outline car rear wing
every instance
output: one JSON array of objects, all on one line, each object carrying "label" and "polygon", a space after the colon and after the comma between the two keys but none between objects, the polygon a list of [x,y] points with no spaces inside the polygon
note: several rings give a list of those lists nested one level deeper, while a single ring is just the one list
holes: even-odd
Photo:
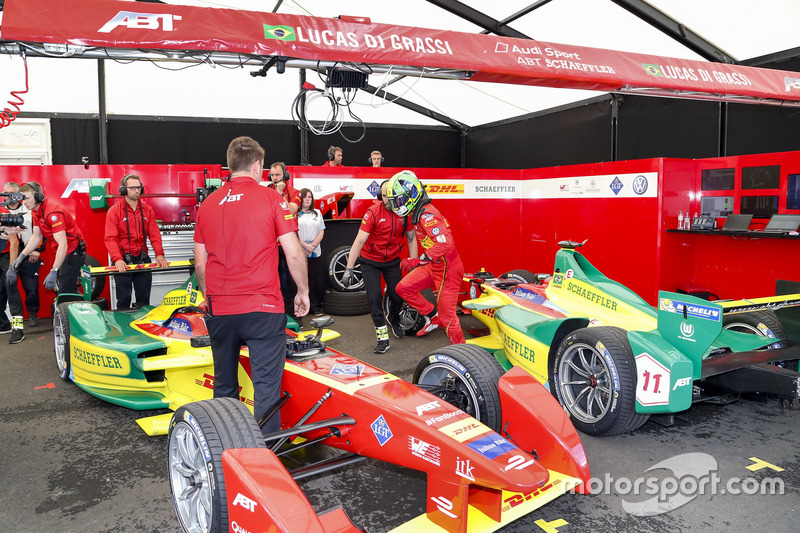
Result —
[{"label": "car rear wing", "polygon": [[83,293],[83,298],[87,301],[91,301],[92,287],[92,278],[111,276],[133,272],[148,271],[166,272],[187,270],[192,271],[194,268],[194,260],[186,260],[169,262],[167,267],[160,267],[158,263],[134,264],[128,264],[126,270],[122,272],[118,271],[115,266],[109,266],[91,267],[85,264],[81,269],[81,275],[80,280]]}]

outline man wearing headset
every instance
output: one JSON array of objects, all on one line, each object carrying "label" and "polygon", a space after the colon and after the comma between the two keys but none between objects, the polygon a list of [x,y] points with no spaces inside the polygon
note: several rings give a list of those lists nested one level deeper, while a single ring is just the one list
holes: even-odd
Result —
[{"label": "man wearing headset", "polygon": [[[199,207],[195,229],[195,265],[198,282],[207,302],[209,315],[206,319],[214,362],[214,397],[239,397],[238,367],[241,347],[246,341],[254,391],[254,415],[259,420],[278,401],[286,354],[286,319],[279,291],[277,241],[285,251],[290,272],[298,287],[294,302],[294,313],[299,317],[308,313],[309,305],[306,259],[299,242],[296,223],[288,208],[274,189],[258,185],[264,165],[264,149],[251,137],[239,137],[231,141],[227,151],[227,163],[231,173],[230,181],[212,193]],[[262,428],[264,434],[280,430],[280,416],[272,416]]]},{"label": "man wearing headset", "polygon": [[[12,284],[7,284],[5,273],[10,270],[10,264],[16,259],[19,249],[19,239],[15,227],[0,227],[0,276],[3,276],[0,280],[0,334],[12,333],[9,344],[16,344],[24,338],[24,333],[22,329],[22,302],[16,286],[16,281]],[[4,204],[0,204],[0,214],[8,214],[8,210]],[[5,310],[8,304],[12,317],[10,322]]]},{"label": "man wearing headset", "polygon": [[328,160],[323,163],[322,166],[334,167],[343,166],[342,162],[343,158],[343,152],[341,147],[331,146],[328,150],[327,154]]},{"label": "man wearing headset", "polygon": [[[374,349],[374,353],[384,353],[390,348],[387,320],[394,336],[399,339],[405,334],[400,324],[399,313],[404,301],[396,292],[396,286],[401,281],[400,260],[399,255],[407,240],[410,257],[417,257],[417,243],[414,230],[409,217],[399,217],[394,215],[389,205],[386,193],[389,180],[385,180],[380,186],[376,203],[369,207],[362,219],[359,231],[350,249],[345,272],[341,282],[346,286],[351,285],[356,260],[360,258],[362,274],[378,343]],[[384,317],[382,302],[381,275],[385,281],[387,293],[391,301],[391,315]]]},{"label": "man wearing headset", "polygon": [[378,168],[382,166],[384,159],[380,151],[375,150],[371,152],[370,157],[370,163],[373,168]]},{"label": "man wearing headset", "polygon": [[[274,162],[270,167],[269,177],[273,188],[279,193],[291,212],[295,228],[297,230],[297,221],[296,217],[302,202],[300,193],[289,184],[290,174],[286,169],[285,162]],[[278,268],[281,290],[286,314],[292,316],[302,328],[302,319],[294,314],[294,298],[297,289],[292,281],[283,249],[279,242],[278,246],[279,254],[279,264]]]},{"label": "man wearing headset", "polygon": [[55,256],[51,270],[47,275],[44,282],[45,289],[50,290],[56,289],[60,294],[77,292],[81,266],[85,263],[86,247],[85,242],[73,216],[57,203],[46,198],[42,186],[35,182],[29,182],[21,186],[19,191],[24,194],[23,204],[32,214],[33,234],[7,273],[7,283],[16,283],[18,271],[22,263],[40,244],[43,237],[47,239]]},{"label": "man wearing headset", "polygon": [[290,174],[286,169],[285,163],[281,162],[275,162],[270,167],[269,177],[273,187],[279,193],[287,204],[292,214],[295,216],[301,205],[302,201],[299,192],[289,184]]},{"label": "man wearing headset", "polygon": [[[114,204],[107,213],[105,227],[105,244],[113,264],[118,272],[125,272],[129,265],[139,265],[151,263],[146,242],[148,238],[156,256],[156,261],[160,267],[167,267],[169,263],[165,260],[160,231],[157,225],[153,208],[140,199],[144,189],[140,177],[129,173],[120,182],[119,192],[123,200]],[[152,273],[148,271],[128,274],[120,274],[115,277],[117,309],[130,309],[132,292],[135,291],[137,308],[149,304],[152,281]]]},{"label": "man wearing headset", "polygon": [[[39,289],[39,270],[44,262],[40,258],[40,253],[46,249],[46,243],[44,239],[37,249],[32,251],[26,261],[21,264],[17,273],[25,294],[24,304],[29,314],[29,325],[36,328],[39,324],[38,313],[40,308]],[[12,202],[6,206],[9,213],[24,216],[24,228],[14,228],[19,241],[20,250],[26,245],[33,233],[32,215],[22,202]],[[5,193],[19,192],[19,185],[14,182],[7,182],[4,187]],[[10,301],[14,294],[20,294],[17,285],[7,287]]]}]

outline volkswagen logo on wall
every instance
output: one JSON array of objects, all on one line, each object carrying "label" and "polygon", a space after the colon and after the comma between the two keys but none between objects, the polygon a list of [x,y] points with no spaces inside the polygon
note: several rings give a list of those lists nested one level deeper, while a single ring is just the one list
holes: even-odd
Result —
[{"label": "volkswagen logo on wall", "polygon": [[639,175],[634,179],[633,184],[633,188],[634,192],[638,195],[642,195],[646,192],[648,187],[648,183],[647,178],[643,175]]}]

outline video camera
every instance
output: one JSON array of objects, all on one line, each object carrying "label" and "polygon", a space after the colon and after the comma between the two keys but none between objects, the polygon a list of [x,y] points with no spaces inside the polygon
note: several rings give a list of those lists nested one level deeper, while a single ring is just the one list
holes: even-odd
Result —
[{"label": "video camera", "polygon": [[3,213],[5,214],[0,214],[0,226],[11,227],[20,227],[23,229],[27,229],[24,225],[24,216],[16,214],[7,214]]},{"label": "video camera", "polygon": [[20,203],[24,201],[24,194],[19,192],[0,192],[0,198],[4,197],[8,199],[7,200],[0,202],[0,206],[6,206],[10,204],[16,203]]}]

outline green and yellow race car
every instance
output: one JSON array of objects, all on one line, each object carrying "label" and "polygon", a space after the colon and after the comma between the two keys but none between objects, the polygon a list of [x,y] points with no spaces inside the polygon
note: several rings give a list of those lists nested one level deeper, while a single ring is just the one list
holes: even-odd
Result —
[{"label": "green and yellow race car", "polygon": [[560,242],[553,273],[544,275],[517,269],[496,279],[485,271],[469,276],[471,298],[462,304],[489,329],[488,334],[468,341],[468,345],[452,346],[432,352],[416,369],[414,383],[441,391],[440,396],[458,404],[473,402],[477,411],[496,409],[492,390],[498,377],[515,365],[525,369],[554,394],[578,429],[590,435],[607,436],[635,430],[652,417],[667,425],[674,423],[675,414],[688,410],[694,401],[726,402],[736,400],[743,393],[761,393],[791,400],[800,398],[800,375],[797,371],[800,354],[800,321],[798,316],[799,294],[735,301],[708,301],[688,295],[661,291],[655,308],[625,286],[604,276],[576,249],[585,243]]}]

